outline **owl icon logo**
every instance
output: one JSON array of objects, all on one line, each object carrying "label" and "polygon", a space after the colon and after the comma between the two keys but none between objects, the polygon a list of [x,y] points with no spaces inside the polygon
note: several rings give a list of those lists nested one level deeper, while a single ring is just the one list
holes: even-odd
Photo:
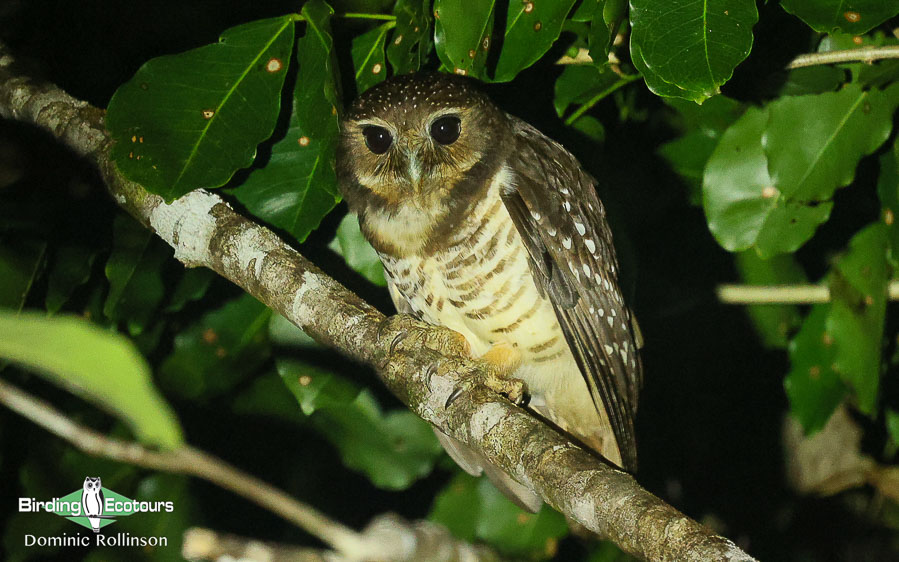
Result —
[{"label": "owl icon logo", "polygon": [[95,533],[99,533],[101,519],[103,518],[104,502],[104,497],[101,484],[101,478],[87,476],[84,481],[81,501],[82,507],[82,515],[87,516],[92,528]]}]

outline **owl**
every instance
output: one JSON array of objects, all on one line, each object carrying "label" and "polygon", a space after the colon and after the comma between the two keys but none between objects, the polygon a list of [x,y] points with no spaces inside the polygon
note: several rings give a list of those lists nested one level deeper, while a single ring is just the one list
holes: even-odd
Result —
[{"label": "owl", "polygon": [[82,514],[88,518],[95,533],[99,533],[101,519],[104,509],[104,497],[100,477],[88,477],[84,479],[82,498]]},{"label": "owl", "polygon": [[[497,367],[505,376],[524,381],[529,397],[528,408],[620,468],[632,471],[637,468],[634,421],[642,371],[638,352],[639,332],[618,286],[618,265],[604,208],[595,191],[595,183],[569,152],[528,124],[496,107],[471,78],[436,73],[395,76],[363,93],[342,116],[337,157],[338,185],[351,211],[358,215],[361,231],[381,257],[391,298],[398,311],[463,334],[472,355]],[[521,505],[535,511],[541,503],[534,493],[491,465],[470,447],[438,431],[439,441],[460,466],[474,475],[486,472],[493,482]]]}]

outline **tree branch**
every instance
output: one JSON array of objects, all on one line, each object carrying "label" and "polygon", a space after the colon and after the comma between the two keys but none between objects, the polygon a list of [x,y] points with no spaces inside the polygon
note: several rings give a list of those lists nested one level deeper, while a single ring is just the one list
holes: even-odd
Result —
[{"label": "tree branch", "polygon": [[792,69],[817,65],[822,65],[849,62],[859,62],[872,63],[877,60],[899,58],[899,46],[892,45],[879,47],[867,47],[806,54],[800,55],[793,59],[785,68]]},{"label": "tree branch", "polygon": [[[810,304],[825,303],[831,300],[830,290],[828,286],[815,284],[779,285],[756,285],[722,284],[717,287],[716,291],[719,301],[726,304]],[[894,301],[899,300],[899,280],[894,280],[889,283],[888,290],[888,299]]]},{"label": "tree branch", "polygon": [[[471,375],[479,373],[475,363],[463,357],[455,334],[399,315],[385,320],[383,315],[320,270],[268,230],[235,213],[221,197],[199,189],[169,204],[122,177],[108,157],[109,141],[103,126],[103,112],[71,98],[54,86],[37,85],[11,71],[12,57],[0,44],[0,115],[40,126],[96,163],[113,197],[124,208],[175,248],[175,257],[188,266],[204,266],[213,269],[289,319],[315,339],[376,368],[384,383],[413,411],[448,434],[483,451],[488,460],[540,494],[546,502],[590,530],[611,540],[632,554],[652,560],[754,560],[728,540],[720,537],[640,487],[631,476],[607,465],[542,422],[482,386],[471,384]],[[464,395],[445,408],[447,397],[462,386]]]}]

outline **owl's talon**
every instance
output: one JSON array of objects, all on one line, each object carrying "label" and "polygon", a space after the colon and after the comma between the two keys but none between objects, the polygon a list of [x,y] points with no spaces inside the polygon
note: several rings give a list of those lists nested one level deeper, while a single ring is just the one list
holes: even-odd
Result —
[{"label": "owl's talon", "polygon": [[437,369],[435,365],[431,363],[428,367],[425,373],[425,383],[427,388],[429,392],[433,392],[431,384],[432,377],[436,373]]},{"label": "owl's talon", "polygon": [[462,395],[465,390],[465,386],[458,386],[460,387],[455,387],[446,400],[444,407],[445,409],[449,409],[452,404]]},{"label": "owl's talon", "polygon": [[394,352],[397,345],[403,341],[408,337],[408,332],[402,331],[395,336],[390,345],[389,352],[392,356]]}]

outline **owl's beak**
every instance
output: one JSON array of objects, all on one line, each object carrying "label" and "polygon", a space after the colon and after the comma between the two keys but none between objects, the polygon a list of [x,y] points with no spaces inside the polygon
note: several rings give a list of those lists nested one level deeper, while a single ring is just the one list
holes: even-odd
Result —
[{"label": "owl's beak", "polygon": [[412,143],[408,143],[404,148],[404,152],[406,157],[407,169],[407,177],[412,188],[415,193],[420,193],[422,186],[422,164],[419,153],[420,149],[419,145],[414,147]]}]

